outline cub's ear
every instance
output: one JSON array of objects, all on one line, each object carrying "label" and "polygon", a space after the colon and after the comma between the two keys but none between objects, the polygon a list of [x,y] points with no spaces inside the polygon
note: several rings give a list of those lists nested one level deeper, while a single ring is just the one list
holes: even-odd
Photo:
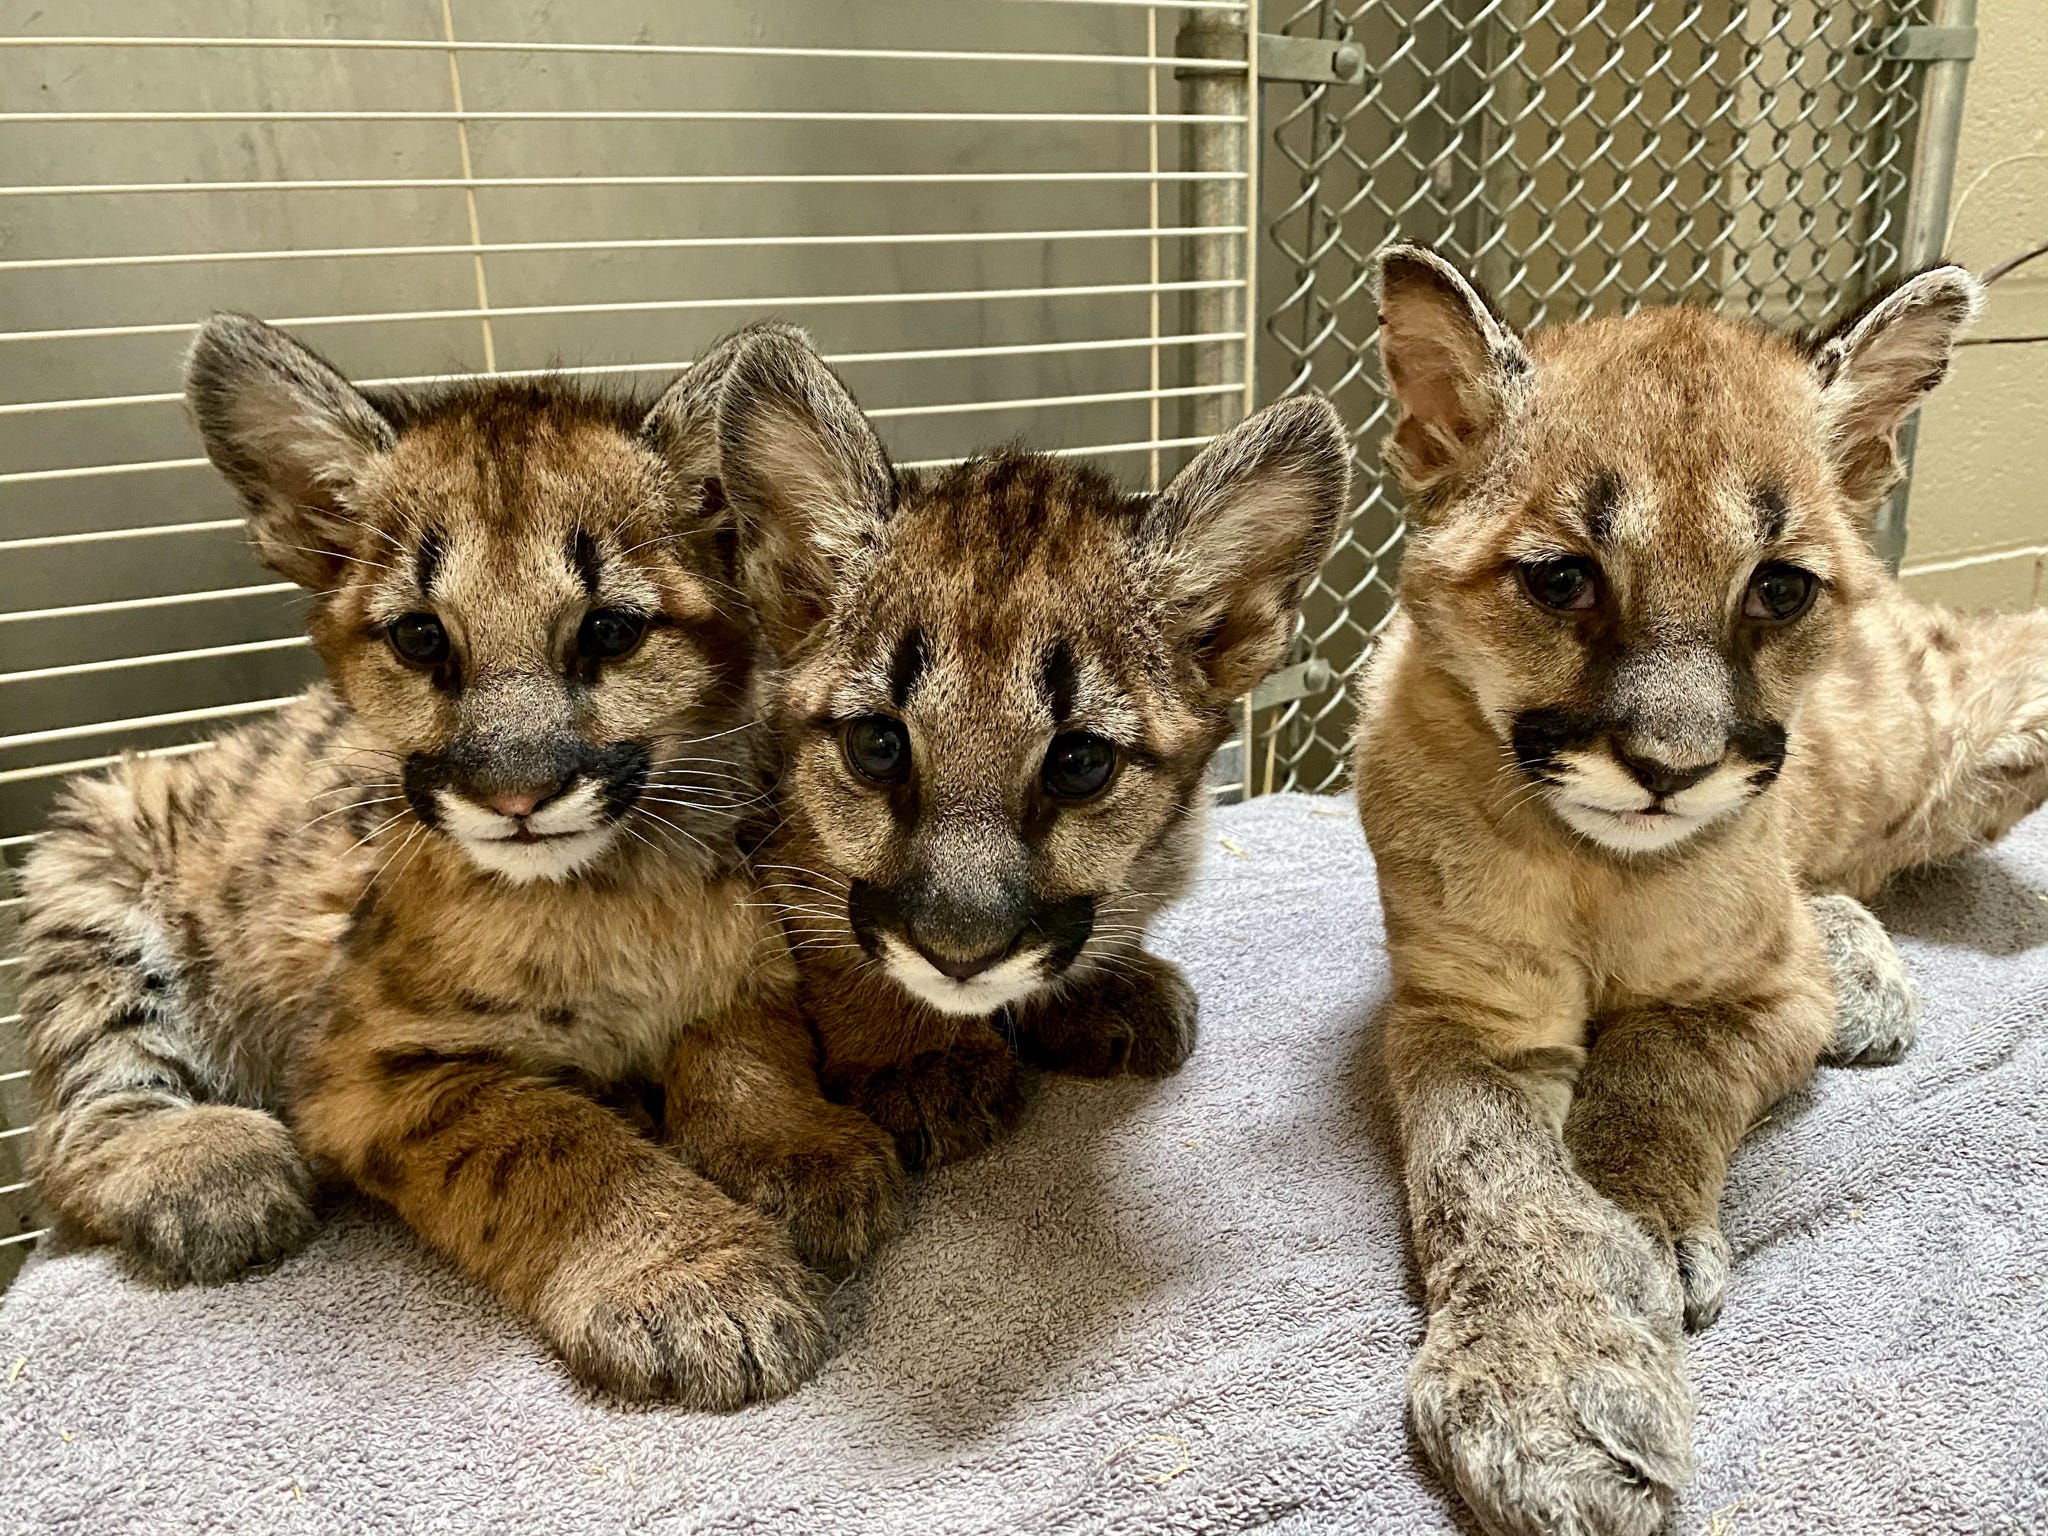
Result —
[{"label": "cub's ear", "polygon": [[1521,339],[1454,266],[1423,246],[1397,243],[1378,254],[1379,346],[1388,386],[1401,415],[1383,444],[1382,455],[1408,492],[1426,495],[1454,474],[1511,410],[1519,384],[1534,368]]},{"label": "cub's ear", "polygon": [[1905,281],[1819,343],[1812,353],[1812,365],[1820,385],[1838,477],[1846,495],[1860,509],[1872,509],[1898,477],[1897,434],[1905,419],[1946,373],[1958,335],[1977,314],[1982,304],[1982,286],[1961,267],[1942,266]]},{"label": "cub's ear", "polygon": [[329,363],[287,334],[248,315],[225,313],[213,315],[201,329],[185,361],[185,397],[212,463],[242,497],[252,542],[265,563],[308,589],[323,591],[336,585],[362,538],[363,528],[348,512],[350,492],[372,460],[393,446],[397,436],[390,422]]},{"label": "cub's ear", "polygon": [[756,339],[777,337],[803,344],[803,333],[781,322],[765,321],[751,324],[723,338],[672,382],[647,413],[640,426],[641,438],[666,460],[694,497],[690,511],[712,516],[724,508],[719,433],[719,411],[725,388],[740,353]]},{"label": "cub's ear", "polygon": [[803,643],[826,613],[841,573],[879,546],[882,529],[895,504],[896,483],[882,446],[849,392],[798,330],[778,326],[750,335],[738,351],[723,391],[719,439],[725,491],[736,517],[741,583],[778,649],[787,656]]},{"label": "cub's ear", "polygon": [[1160,558],[1163,586],[1180,642],[1193,646],[1217,696],[1236,697],[1260,681],[1278,661],[1288,642],[1305,590],[1330,550],[1349,494],[1351,451],[1343,424],[1334,407],[1320,395],[1301,395],[1274,402],[1207,446],[1145,511],[1140,535]]}]

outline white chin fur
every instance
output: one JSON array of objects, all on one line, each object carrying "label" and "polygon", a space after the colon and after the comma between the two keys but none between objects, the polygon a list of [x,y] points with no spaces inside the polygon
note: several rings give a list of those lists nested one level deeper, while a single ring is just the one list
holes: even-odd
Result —
[{"label": "white chin fur", "polygon": [[1045,951],[1041,949],[1020,952],[968,980],[959,981],[944,975],[911,947],[886,934],[880,939],[884,966],[890,976],[914,996],[943,1013],[960,1016],[986,1016],[1035,992],[1042,983],[1041,966]]},{"label": "white chin fur", "polygon": [[1752,769],[1733,764],[1722,767],[1694,786],[1664,800],[1662,814],[1647,814],[1653,798],[1606,753],[1567,753],[1560,759],[1563,781],[1548,792],[1549,804],[1568,826],[1611,851],[1627,854],[1650,853],[1675,846],[1710,823],[1746,804],[1757,792],[1747,778]]},{"label": "white chin fur", "polygon": [[441,825],[479,868],[517,883],[568,880],[591,863],[615,841],[617,827],[603,819],[599,787],[592,782],[577,785],[527,819],[525,824],[537,840],[517,839],[520,822],[445,790],[437,791],[435,805]]},{"label": "white chin fur", "polygon": [[511,839],[482,840],[466,838],[457,839],[464,852],[480,868],[520,884],[540,880],[562,881],[570,879],[592,862],[614,842],[614,830],[608,826],[588,832],[550,836],[544,841],[523,842]]},{"label": "white chin fur", "polygon": [[1570,827],[1612,851],[1631,854],[1651,852],[1676,845],[1706,823],[1698,818],[1670,814],[1652,815],[1635,811],[1608,811],[1553,797],[1552,804],[1560,818]]}]

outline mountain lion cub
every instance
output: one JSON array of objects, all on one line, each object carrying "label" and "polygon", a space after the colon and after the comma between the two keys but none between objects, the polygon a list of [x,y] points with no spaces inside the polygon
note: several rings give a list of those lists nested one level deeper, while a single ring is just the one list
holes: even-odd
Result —
[{"label": "mountain lion cub", "polygon": [[1019,1109],[1015,1046],[1036,1064],[1088,1074],[1171,1072],[1194,1045],[1196,997],[1178,969],[1143,948],[1145,924],[1185,889],[1199,852],[1207,762],[1230,728],[1233,701],[1271,669],[1288,641],[1302,594],[1327,551],[1348,490],[1349,446],[1335,411],[1319,397],[1281,401],[1214,442],[1157,498],[1129,495],[1094,471],[1051,456],[1001,452],[928,477],[893,472],[861,411],[817,356],[788,336],[764,336],[737,357],[725,399],[721,449],[747,586],[783,665],[770,712],[786,757],[778,834],[764,857],[798,954],[805,1007],[820,1031],[826,1091],[863,1109],[893,1135],[906,1162],[927,1166],[983,1147]]},{"label": "mountain lion cub", "polygon": [[[1383,1039],[1402,1130],[1413,1240],[1432,1316],[1409,1385],[1420,1439],[1487,1528],[1499,1532],[1649,1532],[1692,1471],[1681,1331],[1718,1313],[1730,1259],[1715,1213],[1731,1152],[1773,1101],[1808,1077],[1834,1033],[1835,990],[1806,892],[1871,893],[1892,871],[1996,838],[2048,794],[2048,615],[1965,620],[1908,602],[1867,544],[1875,507],[1895,478],[1898,427],[1942,374],[1978,294],[1967,273],[1947,267],[1911,280],[1811,348],[1700,309],[1663,309],[1520,336],[1432,252],[1400,246],[1382,256],[1380,346],[1400,417],[1385,449],[1413,510],[1397,620],[1362,689],[1357,795],[1383,892],[1395,990]],[[1843,895],[1817,904],[1828,923],[1875,925]]]},{"label": "mountain lion cub", "polygon": [[[241,494],[259,554],[313,594],[311,634],[331,681],[198,756],[133,760],[67,790],[26,870],[24,1017],[40,1113],[33,1164],[41,1194],[73,1237],[116,1245],[134,1269],[164,1283],[220,1281],[291,1251],[310,1233],[310,1157],[395,1207],[424,1240],[495,1291],[589,1380],[624,1393],[720,1407],[789,1390],[815,1366],[824,1338],[816,1285],[802,1262],[848,1264],[890,1223],[899,1174],[887,1139],[857,1114],[822,1099],[783,941],[739,853],[736,834],[758,793],[751,620],[730,606],[730,531],[716,492],[715,404],[732,344],[679,379],[650,409],[553,381],[472,383],[421,395],[362,392],[282,331],[224,315],[205,326],[189,359],[188,397],[214,463]],[[643,1083],[665,1093],[665,1149],[599,1100]]]}]

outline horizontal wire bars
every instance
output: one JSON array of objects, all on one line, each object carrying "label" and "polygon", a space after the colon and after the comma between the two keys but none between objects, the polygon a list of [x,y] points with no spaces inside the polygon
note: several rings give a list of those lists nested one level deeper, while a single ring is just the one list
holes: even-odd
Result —
[{"label": "horizontal wire bars", "polygon": [[[1190,427],[1199,401],[1244,397],[1250,363],[1243,330],[1199,326],[1192,297],[1248,281],[1191,276],[1202,242],[1248,243],[1249,224],[1194,217],[1191,188],[1234,183],[1240,210],[1249,173],[1182,163],[1182,129],[1252,131],[1243,88],[1235,114],[1180,110],[1175,72],[1247,82],[1250,58],[1178,59],[1169,50],[1178,15],[1248,17],[1231,0],[915,0],[863,18],[801,0],[777,12],[789,42],[706,42],[695,33],[750,35],[750,5],[712,0],[617,28],[652,41],[457,37],[463,0],[452,0],[431,37],[178,37],[138,24],[125,36],[0,38],[0,141],[9,147],[0,336],[0,856],[18,863],[58,782],[135,749],[172,756],[205,751],[207,735],[279,707],[313,671],[297,590],[254,564],[231,502],[181,420],[177,357],[207,308],[246,308],[305,334],[368,387],[411,388],[468,377],[561,374],[652,391],[722,330],[774,311],[813,326],[907,467],[940,467],[1009,432],[1059,453],[1101,456],[1134,483],[1170,470],[1207,435]],[[14,1013],[19,896],[0,891],[0,1253],[30,1241],[21,1162],[29,1106]],[[122,20],[177,14],[158,0],[121,0]],[[1234,359],[1227,377],[1196,367],[1223,348]],[[532,25],[596,27],[587,12]]]}]

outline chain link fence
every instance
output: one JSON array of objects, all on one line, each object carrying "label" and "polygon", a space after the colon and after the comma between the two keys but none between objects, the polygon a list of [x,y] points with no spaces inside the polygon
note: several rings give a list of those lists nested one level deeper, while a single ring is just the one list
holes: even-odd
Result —
[{"label": "chain link fence", "polygon": [[[1261,396],[1314,387],[1333,397],[1357,436],[1360,497],[1355,516],[1308,602],[1302,642],[1342,680],[1355,672],[1390,615],[1405,526],[1396,494],[1380,473],[1377,445],[1392,420],[1377,366],[1370,255],[1391,237],[1428,241],[1477,276],[1513,321],[1526,327],[1645,305],[1685,301],[1753,315],[1775,326],[1812,327],[1906,266],[1905,216],[1923,64],[1896,57],[1929,6],[1807,3],[1696,4],[1681,0],[1320,0],[1264,13],[1265,31],[1355,42],[1365,57],[1361,83],[1265,86]],[[1336,682],[1275,712],[1267,751],[1272,787],[1327,791],[1343,779],[1353,718],[1346,690]]]}]

